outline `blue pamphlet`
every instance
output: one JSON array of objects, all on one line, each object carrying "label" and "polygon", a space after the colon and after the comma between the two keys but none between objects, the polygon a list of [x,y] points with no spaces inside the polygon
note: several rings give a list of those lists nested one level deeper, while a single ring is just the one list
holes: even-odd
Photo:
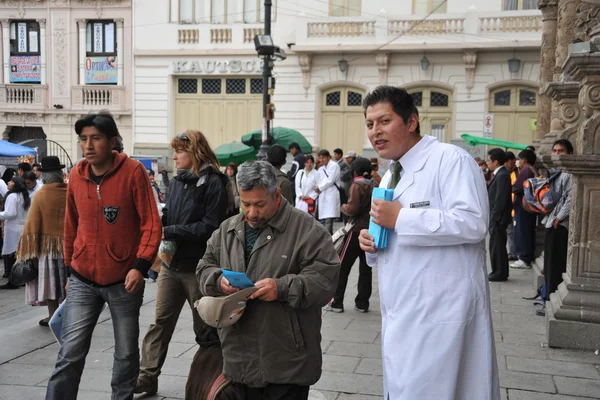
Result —
[{"label": "blue pamphlet", "polygon": [[[387,247],[388,239],[388,234],[389,230],[373,222],[373,217],[371,217],[369,227],[369,233],[374,239],[375,248],[380,249]],[[386,201],[393,201],[394,189],[374,188],[372,194],[372,199],[380,199]]]},{"label": "blue pamphlet", "polygon": [[250,280],[244,272],[236,272],[229,270],[222,269],[223,276],[230,282],[231,286],[242,289],[253,287],[254,283]]},{"label": "blue pamphlet", "polygon": [[49,322],[49,327],[51,331],[58,343],[62,345],[62,337],[61,339],[62,326],[63,314],[66,303],[65,299],[59,306],[51,318]]}]

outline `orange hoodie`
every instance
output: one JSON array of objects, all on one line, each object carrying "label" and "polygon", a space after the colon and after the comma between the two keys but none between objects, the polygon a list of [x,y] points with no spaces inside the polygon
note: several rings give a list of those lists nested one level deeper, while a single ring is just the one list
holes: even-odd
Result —
[{"label": "orange hoodie", "polygon": [[126,155],[114,152],[115,158],[113,167],[103,177],[99,186],[90,178],[90,164],[84,159],[72,170],[68,187],[65,221],[64,257],[66,265],[71,266],[74,273],[90,283],[105,286],[124,281],[127,274],[133,267],[145,274],[156,256],[160,244],[162,228],[152,189],[144,166]]}]

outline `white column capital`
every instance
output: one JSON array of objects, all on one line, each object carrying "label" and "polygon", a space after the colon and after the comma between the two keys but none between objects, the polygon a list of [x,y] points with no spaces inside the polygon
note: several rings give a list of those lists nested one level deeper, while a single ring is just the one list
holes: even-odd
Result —
[{"label": "white column capital", "polygon": [[124,18],[115,18],[114,20],[118,27],[123,27],[124,22]]},{"label": "white column capital", "polygon": [[40,19],[37,19],[38,24],[39,22],[40,28],[41,29],[45,29],[46,27],[46,19],[44,18]]},{"label": "white column capital", "polygon": [[79,27],[79,29],[85,28],[87,23],[87,19],[77,19],[76,21]]}]

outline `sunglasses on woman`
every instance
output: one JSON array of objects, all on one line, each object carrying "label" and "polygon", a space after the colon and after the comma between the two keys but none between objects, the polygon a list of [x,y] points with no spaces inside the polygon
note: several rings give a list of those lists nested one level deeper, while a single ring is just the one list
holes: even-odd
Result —
[{"label": "sunglasses on woman", "polygon": [[180,134],[176,137],[180,140],[189,141],[191,140],[187,137],[186,132],[184,132]]}]

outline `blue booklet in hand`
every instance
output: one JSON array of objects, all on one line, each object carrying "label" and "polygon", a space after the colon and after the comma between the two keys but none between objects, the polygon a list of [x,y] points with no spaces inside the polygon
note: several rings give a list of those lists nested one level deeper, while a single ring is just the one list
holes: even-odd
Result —
[{"label": "blue booklet in hand", "polygon": [[250,280],[244,272],[236,272],[229,270],[222,269],[223,276],[230,282],[231,286],[242,289],[253,287],[254,283]]},{"label": "blue booklet in hand", "polygon": [[[374,239],[375,248],[380,249],[387,247],[389,230],[373,222],[373,217],[371,217],[369,227],[369,233]],[[373,188],[372,199],[380,199],[386,201],[393,201],[394,189],[377,188]]]}]

